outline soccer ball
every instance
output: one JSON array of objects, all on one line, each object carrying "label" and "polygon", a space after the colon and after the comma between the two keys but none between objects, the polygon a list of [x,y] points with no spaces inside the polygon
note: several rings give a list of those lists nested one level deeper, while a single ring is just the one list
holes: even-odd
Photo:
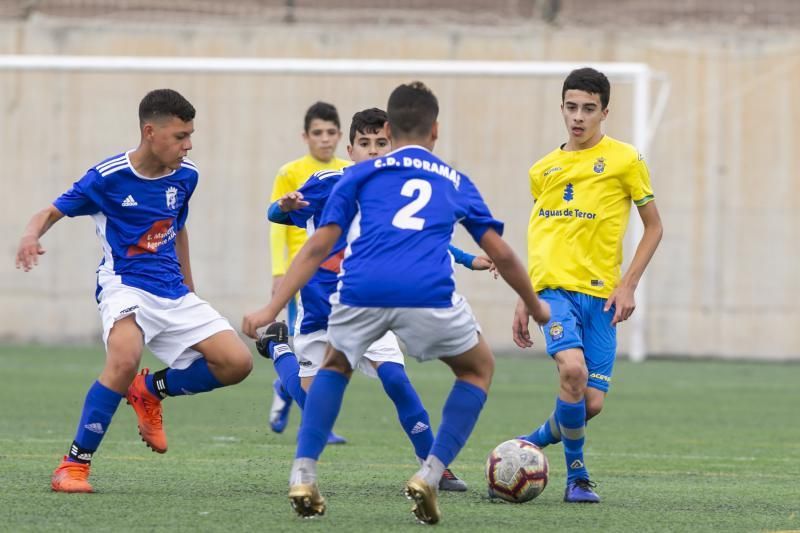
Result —
[{"label": "soccer ball", "polygon": [[488,485],[488,491],[491,498],[498,498],[515,503],[521,503],[534,499],[545,489],[548,479],[548,464],[547,459],[542,450],[530,442],[520,439],[512,439],[499,444],[489,455],[486,462],[485,473]]}]

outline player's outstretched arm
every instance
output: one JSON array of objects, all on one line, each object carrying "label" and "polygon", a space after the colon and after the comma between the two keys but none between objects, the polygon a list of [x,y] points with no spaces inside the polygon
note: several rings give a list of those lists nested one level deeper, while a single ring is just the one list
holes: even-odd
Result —
[{"label": "player's outstretched arm", "polygon": [[311,204],[305,200],[303,194],[299,191],[294,191],[289,193],[288,193],[279,199],[276,202],[281,210],[286,213],[288,212],[298,210]]},{"label": "player's outstretched arm", "polygon": [[510,247],[495,230],[490,228],[482,236],[479,244],[496,266],[498,271],[503,278],[520,296],[530,314],[538,324],[544,324],[550,320],[550,310],[547,303],[539,299],[534,291],[526,270],[519,259]]},{"label": "player's outstretched arm", "polygon": [[278,314],[295,294],[307,283],[328,255],[341,234],[341,228],[335,224],[328,224],[317,230],[302,247],[290,265],[282,281],[275,291],[271,300],[266,306],[259,310],[245,315],[242,325],[242,332],[252,338],[257,339],[257,329],[274,322]]},{"label": "player's outstretched arm", "polygon": [[635,290],[663,235],[663,228],[659,213],[654,200],[637,208],[644,226],[644,233],[638,245],[633,258],[625,274],[606,302],[603,310],[608,311],[614,304],[616,307],[612,325],[627,320],[635,310]]},{"label": "player's outstretched arm", "polygon": [[185,225],[177,234],[175,246],[176,252],[184,282],[191,292],[195,292],[195,288],[191,269],[189,249],[188,231]]},{"label": "player's outstretched arm", "polygon": [[310,205],[308,201],[304,200],[303,194],[298,191],[294,191],[281,197],[270,205],[267,215],[269,220],[274,223],[288,225],[292,226],[294,223],[287,213],[301,209]]},{"label": "player's outstretched arm", "polygon": [[38,264],[38,256],[47,252],[42,246],[39,239],[57,222],[65,215],[53,205],[49,205],[35,214],[33,216],[28,223],[20,240],[16,256],[16,269],[23,269],[26,273]]}]

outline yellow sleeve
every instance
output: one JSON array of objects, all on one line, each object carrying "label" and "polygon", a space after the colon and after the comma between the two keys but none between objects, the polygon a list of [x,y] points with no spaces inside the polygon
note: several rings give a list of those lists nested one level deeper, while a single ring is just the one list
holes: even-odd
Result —
[{"label": "yellow sleeve", "polygon": [[632,163],[630,168],[623,178],[625,182],[624,185],[635,205],[639,207],[646,204],[654,199],[654,196],[650,180],[649,170],[641,154],[637,154],[635,159]]},{"label": "yellow sleeve", "polygon": [[[273,276],[280,276],[285,274],[288,267],[288,226],[270,222],[270,250]],[[274,181],[270,200],[270,204],[286,194],[293,191],[290,173],[284,165],[279,171]]]}]

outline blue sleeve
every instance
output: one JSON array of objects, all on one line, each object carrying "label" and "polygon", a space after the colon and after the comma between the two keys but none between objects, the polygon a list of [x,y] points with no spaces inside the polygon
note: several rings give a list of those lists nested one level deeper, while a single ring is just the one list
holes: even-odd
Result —
[{"label": "blue sleeve", "polygon": [[287,213],[291,220],[291,224],[301,228],[306,228],[308,220],[312,218],[315,214],[322,212],[326,204],[331,191],[341,175],[328,172],[313,174],[298,191],[302,194],[305,201],[309,202],[308,206]]},{"label": "blue sleeve", "polygon": [[287,225],[294,225],[290,218],[290,213],[282,211],[279,206],[277,200],[270,205],[268,209],[267,216],[270,222],[282,224]]},{"label": "blue sleeve", "polygon": [[60,212],[67,216],[72,217],[86,215],[90,215],[101,211],[102,201],[103,177],[93,169],[87,172],[80,180],[74,183],[70,189],[56,199],[53,204]]},{"label": "blue sleeve", "polygon": [[325,205],[319,225],[321,227],[332,224],[338,225],[341,229],[343,234],[347,233],[352,222],[358,210],[357,203],[357,196],[360,185],[360,180],[356,174],[349,172],[343,176],[333,188]]},{"label": "blue sleeve", "polygon": [[475,258],[475,256],[468,253],[456,247],[451,244],[449,247],[449,252],[453,255],[455,262],[464,266],[471,270],[474,270],[472,265]]},{"label": "blue sleeve", "polygon": [[485,203],[480,193],[470,179],[462,174],[461,187],[461,192],[463,203],[465,201],[466,215],[460,222],[470,234],[476,243],[479,243],[485,232],[490,228],[495,230],[499,235],[503,235],[504,224],[493,217],[488,207]]},{"label": "blue sleeve", "polygon": [[176,220],[176,230],[181,231],[185,225],[188,217],[189,209],[189,202],[196,188],[198,181],[198,175],[196,172],[193,178],[188,185],[185,198]]}]

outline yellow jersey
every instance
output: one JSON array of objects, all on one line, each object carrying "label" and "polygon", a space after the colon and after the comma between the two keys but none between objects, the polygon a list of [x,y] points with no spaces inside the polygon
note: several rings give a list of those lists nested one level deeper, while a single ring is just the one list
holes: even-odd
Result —
[{"label": "yellow jersey", "polygon": [[529,274],[536,292],[548,288],[560,288],[607,299],[618,284],[621,276],[622,244],[629,217],[631,201],[639,207],[654,199],[647,166],[638,152],[633,146],[605,136],[593,148],[577,151],[564,151],[560,147],[535,163],[529,170],[531,192],[535,203],[529,219],[528,234],[528,252]]},{"label": "yellow jersey", "polygon": [[[352,164],[352,162],[334,157],[331,161],[324,163],[308,154],[298,159],[287,163],[280,168],[273,185],[270,203],[274,202],[287,193],[298,190],[307,180],[314,173],[321,170],[339,170]],[[307,239],[306,231],[302,228],[272,223],[270,229],[270,243],[272,263],[272,276],[284,275],[290,263]]]}]

